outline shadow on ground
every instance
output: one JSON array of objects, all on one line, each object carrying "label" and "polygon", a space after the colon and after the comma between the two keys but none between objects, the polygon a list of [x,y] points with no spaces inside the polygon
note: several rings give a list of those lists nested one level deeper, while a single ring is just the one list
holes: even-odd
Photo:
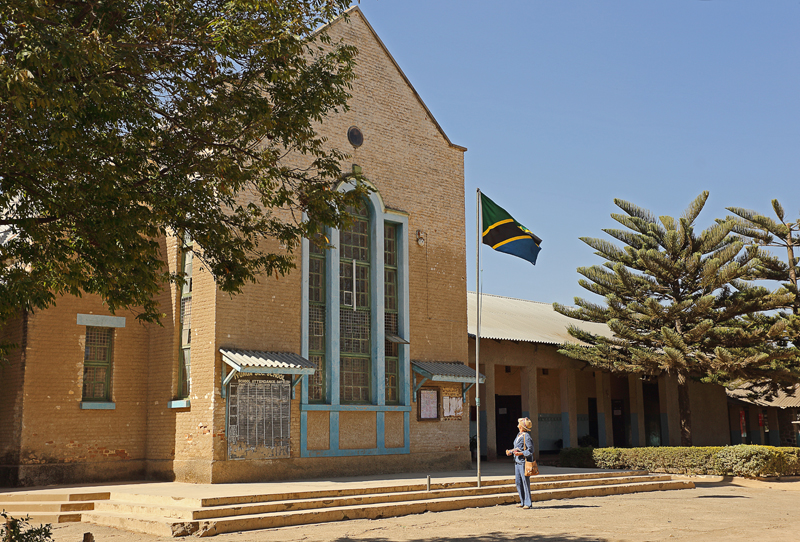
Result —
[{"label": "shadow on ground", "polygon": [[[590,538],[568,534],[537,535],[528,533],[511,535],[507,533],[497,532],[493,532],[469,537],[460,537],[456,538],[448,537],[441,537],[410,540],[406,542],[493,542],[497,541],[506,542],[607,542],[608,539],[594,537]],[[335,542],[363,541],[363,538],[357,538],[343,537],[335,539]],[[373,542],[389,542],[394,539],[375,537],[369,539]]]}]

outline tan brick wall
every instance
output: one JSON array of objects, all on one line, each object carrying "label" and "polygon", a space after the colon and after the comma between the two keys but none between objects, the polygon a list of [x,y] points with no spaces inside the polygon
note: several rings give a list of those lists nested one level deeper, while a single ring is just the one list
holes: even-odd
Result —
[{"label": "tan brick wall", "polygon": [[[147,384],[147,441],[146,456],[148,460],[172,462],[175,455],[175,420],[178,413],[169,409],[167,403],[177,395],[179,330],[180,311],[178,301],[178,288],[174,285],[166,285],[157,297],[162,315],[161,325],[149,325],[149,368]],[[175,270],[179,264],[179,247],[175,237],[160,240],[162,254],[170,270]],[[151,471],[148,465],[148,477],[172,479],[171,474],[167,475]]]},{"label": "tan brick wall", "polygon": [[[142,461],[145,457],[147,380],[148,374],[148,329],[136,321],[132,312],[117,315],[126,317],[126,327],[113,330],[112,400],[115,404],[115,410],[81,410],[84,350],[86,327],[77,325],[77,314],[110,315],[97,296],[85,295],[81,298],[66,296],[58,298],[56,308],[29,314],[25,369],[23,423],[20,445],[20,465],[28,466],[24,480],[21,473],[20,484],[27,485],[73,481],[70,469],[63,466],[74,464],[74,470],[86,470],[80,465],[126,462],[130,467],[114,467],[118,477],[142,477]],[[110,472],[96,469],[101,479]],[[62,464],[58,469],[47,467]]]},{"label": "tan brick wall", "polygon": [[[36,466],[58,465],[47,482],[87,476],[96,462],[113,465],[100,470],[116,478],[146,476],[190,482],[210,482],[263,477],[255,461],[228,461],[225,434],[225,401],[221,396],[222,364],[219,347],[301,352],[301,272],[299,268],[285,277],[263,277],[234,298],[218,290],[211,274],[195,258],[192,318],[192,389],[189,408],[170,409],[167,402],[177,398],[179,347],[179,292],[175,285],[166,286],[157,298],[164,314],[162,325],[139,326],[128,313],[127,327],[115,330],[114,410],[80,411],[84,327],[75,325],[76,313],[108,314],[95,296],[60,298],[56,308],[31,315],[28,357],[23,388],[25,428],[18,438],[28,483],[47,479],[47,471]],[[410,323],[411,359],[467,362],[463,150],[449,143],[357,11],[348,23],[338,23],[330,30],[335,41],[340,38],[359,47],[358,73],[349,110],[328,118],[320,127],[330,145],[351,152],[352,158],[342,165],[346,172],[356,163],[379,192],[387,208],[405,213],[409,218]],[[381,462],[383,468],[403,469],[418,465],[463,467],[468,458],[468,416],[458,422],[418,423],[412,412],[412,456]],[[273,460],[285,467],[271,468],[271,477],[308,475],[340,464],[341,472],[365,473],[363,465],[374,464],[374,459],[361,457],[308,460],[299,458],[300,417],[299,398],[291,404],[292,460]],[[357,416],[342,415],[340,430],[351,436],[363,426],[365,416],[374,421],[364,440],[376,446],[375,412]],[[176,238],[162,239],[162,252],[171,271],[180,270],[180,251]],[[354,124],[364,132],[364,146],[354,151],[346,140],[347,129]],[[387,414],[386,430],[396,433],[401,415]],[[17,407],[5,393],[0,406],[4,415]],[[362,446],[348,435],[343,442],[346,446]],[[9,451],[18,446],[9,440],[0,442]],[[386,443],[403,444],[395,433]],[[425,241],[424,247],[416,244],[417,230]]]},{"label": "tan brick wall", "polygon": [[[466,361],[466,268],[464,246],[464,189],[463,150],[450,145],[358,13],[349,22],[335,25],[331,30],[332,40],[342,39],[359,47],[358,78],[353,88],[349,111],[327,118],[320,128],[331,146],[352,153],[352,159],[343,165],[343,170],[350,171],[350,163],[360,165],[366,178],[375,186],[387,208],[407,213],[409,217],[410,333],[411,359],[426,360]],[[234,297],[218,292],[216,299],[216,346],[259,350],[301,352],[302,331],[301,327],[302,277],[298,250],[296,270],[284,277],[262,277],[259,283],[246,286],[243,294]],[[422,442],[412,451],[421,453],[427,451],[468,450],[468,420],[419,425],[412,412],[412,444],[417,436]],[[339,419],[341,449],[376,446],[375,413],[341,413]],[[308,439],[312,448],[327,447],[327,432],[319,425],[329,418],[323,414],[309,413],[315,437]],[[364,146],[354,150],[346,139],[348,127],[357,125],[365,135]],[[214,433],[225,431],[225,408],[214,409]],[[217,355],[213,397],[220,398],[221,362]],[[226,457],[225,441],[219,439],[214,452],[214,461],[224,461]],[[209,364],[210,359],[193,351],[193,364]],[[299,454],[299,439],[292,439],[292,455]],[[426,240],[422,248],[416,243],[418,229]],[[292,412],[292,421],[293,431],[300,418]],[[304,161],[295,156],[296,164]]]},{"label": "tan brick wall", "polygon": [[[356,45],[359,51],[356,70],[358,78],[354,85],[349,111],[326,119],[322,126],[332,145],[351,153],[351,162],[362,167],[363,173],[378,190],[387,208],[403,211],[409,214],[409,232],[411,343],[411,358],[421,360],[466,361],[466,272],[464,226],[464,173],[463,150],[449,144],[383,48],[373,36],[358,11],[349,20],[333,26],[330,36]],[[349,126],[358,126],[364,134],[364,144],[356,150],[349,144],[346,137]],[[415,242],[418,229],[424,237],[425,245],[421,247]]]},{"label": "tan brick wall", "polygon": [[24,348],[26,341],[27,314],[24,314],[7,322],[0,332],[0,339],[18,346],[8,356],[8,362],[0,371],[0,428],[0,486],[16,485],[22,425],[24,369]]}]

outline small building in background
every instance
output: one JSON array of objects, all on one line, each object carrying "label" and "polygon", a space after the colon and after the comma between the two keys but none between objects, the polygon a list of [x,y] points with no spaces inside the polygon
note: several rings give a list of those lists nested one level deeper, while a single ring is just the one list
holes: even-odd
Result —
[{"label": "small building in background", "polygon": [[[482,294],[480,372],[485,375],[486,383],[480,387],[481,408],[479,413],[471,412],[470,434],[476,433],[475,423],[481,423],[481,453],[491,460],[508,448],[517,432],[516,419],[524,415],[533,421],[532,437],[538,452],[556,452],[562,448],[589,445],[604,447],[657,446],[680,446],[680,425],[677,378],[673,376],[645,377],[636,374],[618,375],[596,370],[582,362],[558,353],[559,345],[565,342],[578,343],[568,332],[569,325],[577,325],[593,333],[607,335],[611,332],[605,325],[574,320],[556,312],[550,304]],[[698,446],[731,444],[728,428],[728,402],[725,389],[719,386],[690,382],[693,445]],[[477,332],[477,294],[468,292],[469,345],[470,365],[475,367],[475,340]]]}]

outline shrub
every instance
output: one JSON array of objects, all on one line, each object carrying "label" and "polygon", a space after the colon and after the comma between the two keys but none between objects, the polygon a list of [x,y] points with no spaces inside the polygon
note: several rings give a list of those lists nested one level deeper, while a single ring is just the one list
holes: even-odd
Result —
[{"label": "shrub", "polygon": [[597,467],[607,469],[631,469],[680,474],[740,476],[757,478],[775,476],[789,476],[800,475],[800,449],[749,445],[738,445],[721,447],[658,447],[636,448],[602,448],[593,450],[592,457]]},{"label": "shrub", "polygon": [[29,515],[21,519],[17,519],[10,516],[4,510],[0,514],[4,520],[0,526],[0,541],[5,542],[52,542],[51,524],[46,524],[34,527],[29,524]]},{"label": "shrub", "polygon": [[594,448],[590,447],[580,447],[578,448],[565,448],[560,450],[559,455],[559,466],[564,467],[591,468],[597,467],[592,455]]}]

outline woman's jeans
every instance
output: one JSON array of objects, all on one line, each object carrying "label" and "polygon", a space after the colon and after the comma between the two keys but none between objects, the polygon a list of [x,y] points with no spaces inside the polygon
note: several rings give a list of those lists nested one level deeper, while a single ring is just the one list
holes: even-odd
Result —
[{"label": "woman's jeans", "polygon": [[530,479],[524,475],[525,463],[515,463],[515,482],[520,498],[520,503],[524,506],[531,506]]}]

